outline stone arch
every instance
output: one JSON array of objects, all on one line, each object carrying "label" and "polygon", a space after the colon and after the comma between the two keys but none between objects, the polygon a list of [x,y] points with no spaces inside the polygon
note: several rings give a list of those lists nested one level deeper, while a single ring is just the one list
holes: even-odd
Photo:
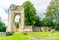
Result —
[{"label": "stone arch", "polygon": [[14,23],[15,19],[14,21],[16,15],[19,15],[20,17],[19,30],[19,32],[23,32],[24,24],[24,8],[22,6],[16,5],[18,6],[12,5],[11,5],[9,9],[8,18],[8,26],[6,32],[15,32],[15,27]]}]

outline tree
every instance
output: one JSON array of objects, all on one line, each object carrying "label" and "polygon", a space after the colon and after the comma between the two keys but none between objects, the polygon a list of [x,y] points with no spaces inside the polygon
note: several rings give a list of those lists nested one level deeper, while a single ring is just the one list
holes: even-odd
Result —
[{"label": "tree", "polygon": [[56,27],[58,23],[59,25],[59,0],[53,0],[49,3],[51,4],[48,6],[46,15],[47,19],[48,19],[53,22],[55,20]]},{"label": "tree", "polygon": [[1,31],[5,32],[6,31],[6,27],[4,23],[1,21],[1,16],[0,18],[0,32],[3,32]]},{"label": "tree", "polygon": [[30,1],[27,1],[23,3],[24,10],[25,20],[25,25],[32,25],[33,26],[35,24],[37,19],[36,10],[33,5]]},{"label": "tree", "polygon": [[46,26],[51,27],[52,26],[53,28],[54,24],[54,23],[46,18],[44,18],[41,20],[42,26]]},{"label": "tree", "polygon": [[36,23],[33,25],[39,27],[41,26],[41,22],[39,17],[37,17]]},{"label": "tree", "polygon": [[0,22],[0,32],[4,31],[5,32],[6,31],[6,27],[4,23],[2,22]]}]

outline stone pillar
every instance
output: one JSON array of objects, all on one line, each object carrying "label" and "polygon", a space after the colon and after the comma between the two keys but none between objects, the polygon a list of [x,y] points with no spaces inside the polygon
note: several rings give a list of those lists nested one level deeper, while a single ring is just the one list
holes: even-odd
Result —
[{"label": "stone pillar", "polygon": [[14,31],[13,28],[14,25],[13,24],[14,12],[15,11],[9,11],[8,18],[8,26],[6,32],[13,32]]},{"label": "stone pillar", "polygon": [[21,13],[20,18],[19,30],[21,32],[23,32],[24,24],[24,9]]},{"label": "stone pillar", "polygon": [[15,28],[14,19],[14,10],[13,12],[11,22],[11,31],[14,32],[15,32]]},{"label": "stone pillar", "polygon": [[8,19],[8,26],[6,32],[11,32],[11,17],[12,15],[10,11],[9,10]]}]

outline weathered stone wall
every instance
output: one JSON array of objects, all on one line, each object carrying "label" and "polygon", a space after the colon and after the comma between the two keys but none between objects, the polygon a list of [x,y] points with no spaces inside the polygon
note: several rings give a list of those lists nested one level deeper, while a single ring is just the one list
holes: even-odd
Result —
[{"label": "weathered stone wall", "polygon": [[0,36],[6,36],[6,32],[0,32]]},{"label": "weathered stone wall", "polygon": [[33,30],[34,32],[38,32],[43,31],[41,32],[48,31],[49,31],[50,28],[48,27],[34,27]]},{"label": "weathered stone wall", "polygon": [[23,30],[24,31],[32,32],[32,26],[25,26]]},{"label": "weathered stone wall", "polygon": [[41,27],[41,31],[43,32],[49,30],[47,28],[49,27]]},{"label": "weathered stone wall", "polygon": [[49,31],[51,29],[48,27],[35,27],[29,26],[25,26],[23,30],[24,31],[28,31],[39,32]]},{"label": "weathered stone wall", "polygon": [[33,30],[34,32],[38,32],[41,31],[41,28],[39,27],[34,27]]}]

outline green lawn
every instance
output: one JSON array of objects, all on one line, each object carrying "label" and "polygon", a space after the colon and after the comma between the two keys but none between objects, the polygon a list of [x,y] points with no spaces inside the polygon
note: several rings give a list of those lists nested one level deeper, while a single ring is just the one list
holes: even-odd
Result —
[{"label": "green lawn", "polygon": [[59,32],[52,33],[50,32],[33,32],[29,33],[27,35],[23,35],[22,33],[14,33],[13,35],[9,36],[0,36],[0,40],[30,40],[31,37],[44,38],[48,39],[53,38],[57,40],[59,40]]}]

